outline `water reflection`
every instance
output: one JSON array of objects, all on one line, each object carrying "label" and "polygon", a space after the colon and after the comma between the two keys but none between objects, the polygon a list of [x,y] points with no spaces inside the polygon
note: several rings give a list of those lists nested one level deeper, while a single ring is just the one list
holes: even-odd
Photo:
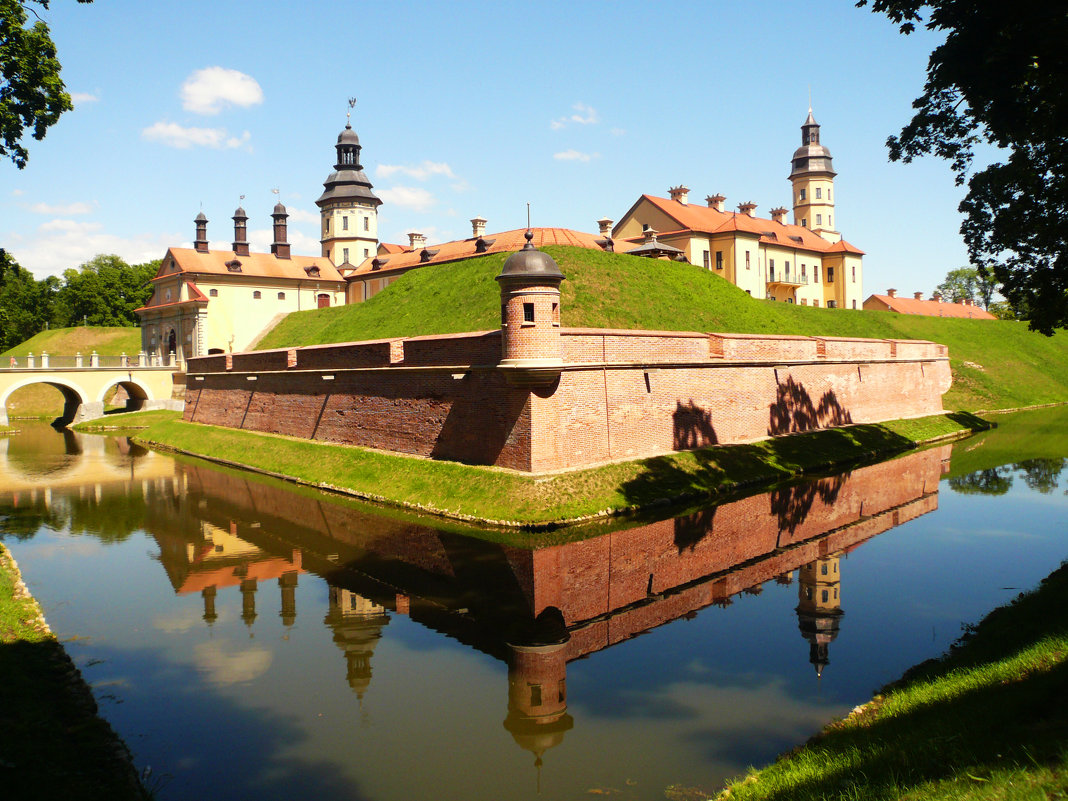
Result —
[{"label": "water reflection", "polygon": [[[585,539],[548,544],[514,540],[504,543],[470,537],[462,530],[207,466],[153,456],[87,437],[76,454],[64,453],[69,471],[88,471],[85,460],[100,446],[121,469],[91,471],[91,485],[0,491],[3,530],[32,533],[31,520],[116,543],[142,530],[154,543],[155,584],[168,596],[191,600],[175,618],[200,633],[185,649],[197,673],[216,690],[278,679],[283,661],[303,662],[304,656],[284,656],[276,640],[312,628],[327,635],[321,657],[341,694],[362,708],[378,703],[379,717],[405,718],[409,695],[397,689],[397,648],[410,648],[411,629],[440,633],[499,668],[487,690],[492,732],[479,734],[481,747],[495,736],[530,768],[562,767],[589,752],[591,731],[605,737],[606,716],[627,714],[667,721],[696,713],[685,697],[720,698],[692,674],[656,672],[634,679],[640,690],[628,698],[626,691],[575,682],[600,654],[673,621],[691,619],[707,607],[743,607],[789,586],[789,603],[768,607],[777,617],[760,625],[782,629],[789,639],[771,646],[804,670],[814,689],[817,677],[844,673],[833,662],[851,642],[868,642],[857,629],[855,586],[846,605],[842,582],[857,581],[859,564],[844,557],[875,536],[938,509],[938,482],[950,465],[948,446],[687,513],[676,518],[624,524]],[[804,707],[804,732],[823,720],[817,704],[797,704],[780,682],[764,695],[747,686],[750,718],[763,703],[778,724],[754,733],[740,727],[729,738],[744,754],[718,742],[715,759],[745,763],[769,757],[784,745],[786,707]],[[719,651],[712,651],[694,669],[719,671]],[[737,713],[723,708],[704,713],[725,721]],[[745,686],[746,678],[716,679],[727,688]],[[641,672],[643,668],[613,664],[600,670]],[[746,736],[758,744],[756,755],[739,744]],[[723,627],[741,608],[715,617]],[[723,648],[747,647],[725,635]],[[307,633],[290,649],[307,648]],[[344,722],[330,736],[343,741]],[[704,723],[704,737],[719,729]]]}]

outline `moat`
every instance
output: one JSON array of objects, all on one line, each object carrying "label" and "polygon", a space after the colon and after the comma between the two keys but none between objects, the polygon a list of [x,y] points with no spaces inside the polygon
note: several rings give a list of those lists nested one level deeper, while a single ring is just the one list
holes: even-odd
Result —
[{"label": "moat", "polygon": [[82,436],[34,424],[0,443],[0,536],[19,561],[25,580],[138,764],[167,779],[159,798],[516,799],[545,798],[698,799],[716,794],[725,780],[800,743],[916,663],[942,653],[969,623],[1038,582],[1068,556],[1068,439],[1068,410],[1048,409],[998,418],[999,428],[978,437],[661,520],[649,517],[526,543],[420,519],[145,450],[123,437]]}]

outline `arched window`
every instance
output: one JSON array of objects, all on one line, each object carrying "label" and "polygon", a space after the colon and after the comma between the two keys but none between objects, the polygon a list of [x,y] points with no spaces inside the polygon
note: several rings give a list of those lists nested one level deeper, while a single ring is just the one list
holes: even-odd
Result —
[{"label": "arched window", "polygon": [[262,296],[261,291],[257,290],[256,289],[253,293],[253,298],[256,299],[261,299]]}]

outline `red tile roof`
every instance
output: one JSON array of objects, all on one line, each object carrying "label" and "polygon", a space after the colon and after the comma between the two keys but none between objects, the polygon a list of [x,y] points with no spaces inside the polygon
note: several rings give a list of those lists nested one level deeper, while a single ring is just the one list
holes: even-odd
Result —
[{"label": "red tile roof", "polygon": [[[350,276],[363,276],[369,274],[388,274],[394,271],[461,260],[487,254],[520,250],[525,244],[525,227],[499,233],[487,234],[482,238],[487,245],[482,253],[477,251],[478,238],[474,237],[462,240],[429,245],[413,250],[409,248],[398,254],[377,257],[381,265],[378,270],[373,269],[373,258],[365,259]],[[599,243],[604,237],[563,228],[533,228],[533,245],[539,248],[549,245],[567,245],[593,249],[601,249]],[[424,262],[422,254],[425,249],[429,258]]]},{"label": "red tile roof", "polygon": [[786,224],[737,212],[721,212],[711,207],[689,204],[645,194],[639,200],[646,200],[679,223],[683,229],[708,234],[731,232],[744,232],[758,235],[761,242],[822,253],[841,252],[863,255],[864,252],[844,240],[832,244],[808,228],[791,224]]},{"label": "red tile roof", "polygon": [[919,300],[912,298],[892,297],[888,295],[872,294],[863,304],[865,309],[873,308],[878,309],[885,307],[886,310],[907,314],[953,318],[965,318],[990,320],[997,319],[994,315],[977,306],[972,306],[961,303],[946,302],[931,300]]},{"label": "red tile roof", "polygon": [[[276,279],[309,280],[306,268],[318,267],[320,275],[312,277],[319,280],[340,282],[345,280],[327,257],[293,256],[289,259],[283,259],[268,253],[252,253],[247,256],[237,256],[230,250],[212,250],[205,253],[185,248],[170,248],[163,262],[164,266],[173,261],[180,273],[211,275],[237,275]],[[240,261],[240,272],[232,272],[226,265],[234,260]],[[165,271],[162,265],[157,279],[173,274],[174,270]]]}]

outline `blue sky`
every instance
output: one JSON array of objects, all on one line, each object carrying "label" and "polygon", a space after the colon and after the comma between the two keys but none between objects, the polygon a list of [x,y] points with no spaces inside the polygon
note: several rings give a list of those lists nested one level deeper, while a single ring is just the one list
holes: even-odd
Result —
[{"label": "blue sky", "polygon": [[275,188],[290,212],[290,239],[297,253],[319,254],[316,200],[333,163],[350,96],[359,98],[351,121],[363,144],[363,166],[381,199],[380,232],[384,241],[407,242],[406,231],[422,231],[433,242],[470,236],[470,217],[484,216],[490,232],[524,226],[529,201],[534,224],[596,232],[599,217],[618,219],[643,192],[666,197],[668,188],[684,182],[697,202],[719,191],[730,208],[753,200],[761,217],[790,202],[788,169],[810,97],[836,168],[836,223],[846,239],[866,252],[864,293],[931,291],[948,270],[967,264],[956,208],[964,192],[941,160],[890,164],[884,142],[908,120],[936,37],[923,31],[904,38],[889,21],[851,3],[718,2],[360,3],[323,0],[314,3],[97,0],[92,6],[54,0],[43,18],[49,23],[76,107],[31,148],[26,170],[0,163],[0,242],[39,277],[59,273],[102,252],[116,252],[131,263],[161,257],[169,245],[190,246],[195,215],[203,209],[214,248],[232,241],[232,214],[240,202],[248,212],[252,246],[266,248]]}]

